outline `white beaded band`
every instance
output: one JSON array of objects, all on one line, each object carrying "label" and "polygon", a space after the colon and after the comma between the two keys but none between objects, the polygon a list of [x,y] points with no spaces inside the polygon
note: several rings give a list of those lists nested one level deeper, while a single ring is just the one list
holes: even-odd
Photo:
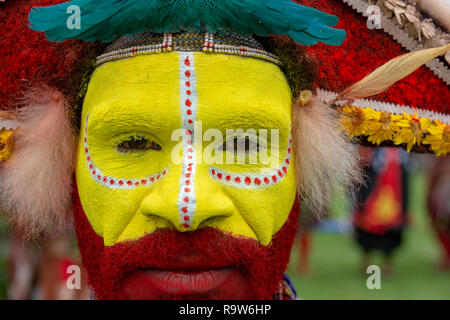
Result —
[{"label": "white beaded band", "polygon": [[[113,49],[97,57],[96,67],[106,62],[128,58],[139,55],[145,55],[169,52],[196,52],[215,53],[246,56],[264,60],[280,66],[282,64],[276,55],[266,52],[253,38],[235,35],[231,35],[228,40],[227,35],[220,35],[220,37],[216,37],[211,33],[205,33],[201,40],[198,38],[198,34],[185,33],[176,35],[176,37],[169,33],[164,33],[160,44],[154,40],[157,38],[153,33],[146,36],[151,40],[145,39],[146,35],[136,39],[136,41],[128,41],[132,45],[128,46],[125,40],[121,39],[125,47],[120,48],[120,45],[116,45],[119,49]],[[138,45],[147,40],[153,42],[150,44]]]}]

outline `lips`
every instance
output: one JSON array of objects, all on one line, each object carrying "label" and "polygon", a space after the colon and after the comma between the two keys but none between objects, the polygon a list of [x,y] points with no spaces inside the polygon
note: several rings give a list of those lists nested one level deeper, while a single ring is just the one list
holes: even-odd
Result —
[{"label": "lips", "polygon": [[163,296],[175,298],[182,298],[188,296],[194,296],[207,298],[238,299],[245,293],[246,284],[246,280],[242,273],[235,267],[226,267],[228,268],[197,270],[164,270],[160,269],[144,270],[133,272],[126,276],[123,282],[123,290],[129,299],[150,299]]},{"label": "lips", "polygon": [[151,299],[156,296],[178,297],[189,296],[209,297],[213,296],[224,299],[238,299],[243,293],[243,291],[246,287],[246,280],[242,273],[226,255],[213,261],[209,260],[203,255],[199,253],[194,253],[188,254],[186,253],[168,261],[158,267],[142,269],[130,273],[126,275],[123,281],[123,289],[128,298],[135,299]]},{"label": "lips", "polygon": [[232,269],[226,268],[227,269],[195,271],[178,271],[156,270],[144,271],[144,277],[148,278],[151,282],[153,279],[153,285],[160,290],[167,293],[177,295],[181,295],[197,293],[204,293],[216,289],[218,286],[223,285],[224,281],[232,274]]}]

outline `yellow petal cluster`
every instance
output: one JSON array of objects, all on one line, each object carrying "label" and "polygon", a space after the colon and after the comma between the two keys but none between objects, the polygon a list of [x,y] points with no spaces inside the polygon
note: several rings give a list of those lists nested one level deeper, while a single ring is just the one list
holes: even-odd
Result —
[{"label": "yellow petal cluster", "polygon": [[436,120],[427,128],[428,134],[424,139],[423,144],[430,145],[430,149],[438,156],[446,155],[450,153],[450,125],[447,125],[438,120]]},{"label": "yellow petal cluster", "polygon": [[0,162],[2,162],[6,161],[10,158],[12,150],[12,141],[11,137],[12,137],[13,130],[1,129],[0,132]]},{"label": "yellow petal cluster", "polygon": [[408,152],[415,146],[429,145],[429,149],[439,156],[450,154],[450,125],[445,124],[438,120],[433,121],[428,118],[419,118],[416,113],[412,115],[404,113],[401,115],[392,114],[385,111],[378,111],[369,107],[363,108],[349,104],[340,107],[341,115],[340,121],[344,131],[348,133],[351,137],[367,137],[368,141],[375,145],[379,145],[385,141],[391,141],[396,145],[405,145]]}]

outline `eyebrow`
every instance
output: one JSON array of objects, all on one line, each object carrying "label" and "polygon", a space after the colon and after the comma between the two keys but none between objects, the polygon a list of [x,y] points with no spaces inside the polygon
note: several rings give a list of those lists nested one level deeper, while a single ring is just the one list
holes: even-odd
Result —
[{"label": "eyebrow", "polygon": [[[88,128],[94,130],[100,129],[106,123],[108,123],[108,128],[115,127],[118,129],[122,129],[125,127],[129,127],[145,129],[154,131],[170,129],[167,118],[163,117],[161,112],[154,112],[152,117],[148,112],[139,112],[139,106],[135,106],[136,111],[126,110],[120,112],[120,118],[115,114],[115,110],[119,108],[123,108],[123,105],[120,106],[112,104],[104,108],[92,113],[89,117],[96,120],[95,122],[89,121]],[[156,114],[162,116],[154,116]]]},{"label": "eyebrow", "polygon": [[257,112],[250,111],[245,113],[239,113],[233,112],[221,115],[219,125],[225,129],[251,128],[258,129],[279,129],[282,133],[286,133],[289,128],[290,123],[284,119],[278,114],[271,113],[270,115]]}]

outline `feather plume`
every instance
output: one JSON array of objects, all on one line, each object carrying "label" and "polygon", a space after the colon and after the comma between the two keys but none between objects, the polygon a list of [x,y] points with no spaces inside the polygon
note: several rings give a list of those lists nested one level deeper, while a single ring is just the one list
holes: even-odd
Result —
[{"label": "feather plume", "polygon": [[386,90],[396,82],[407,76],[429,61],[447,52],[450,48],[450,44],[437,48],[425,49],[401,55],[389,61],[378,68],[361,80],[355,83],[341,92],[334,101],[352,100],[366,98],[380,93]]},{"label": "feather plume", "polygon": [[317,97],[313,96],[304,106],[299,98],[293,106],[293,118],[295,162],[297,180],[298,196],[304,201],[306,205],[319,215],[328,208],[333,191],[339,196],[343,196],[349,193],[353,187],[361,182],[361,171],[359,165],[359,154],[356,146],[352,144],[340,128],[337,111],[320,101]]},{"label": "feather plume", "polygon": [[71,207],[72,177],[74,165],[74,154],[75,146],[74,131],[71,124],[71,115],[69,106],[61,94],[48,88],[31,90],[23,100],[24,106],[17,111],[19,127],[14,137],[15,149],[11,157],[0,169],[0,201],[3,211],[7,213],[13,223],[24,230],[27,236],[32,237],[48,231],[54,233],[65,224],[66,218],[70,217]]},{"label": "feather plume", "polygon": [[[44,31],[48,40],[55,41],[61,41],[69,39],[79,39],[87,41],[99,40],[105,42],[111,42],[123,35],[130,35],[145,31],[151,31],[156,33],[186,31],[195,32],[234,32],[246,35],[254,34],[262,36],[266,36],[270,34],[287,35],[300,44],[311,45],[320,41],[332,45],[339,45],[345,40],[346,34],[343,30],[331,28],[338,23],[338,17],[301,5],[289,0],[133,0],[73,0],[68,2],[46,7],[35,7],[30,11],[29,18],[30,26],[34,31]],[[68,16],[67,9],[72,6],[77,6],[82,14],[80,28],[67,28],[67,22]]]}]

